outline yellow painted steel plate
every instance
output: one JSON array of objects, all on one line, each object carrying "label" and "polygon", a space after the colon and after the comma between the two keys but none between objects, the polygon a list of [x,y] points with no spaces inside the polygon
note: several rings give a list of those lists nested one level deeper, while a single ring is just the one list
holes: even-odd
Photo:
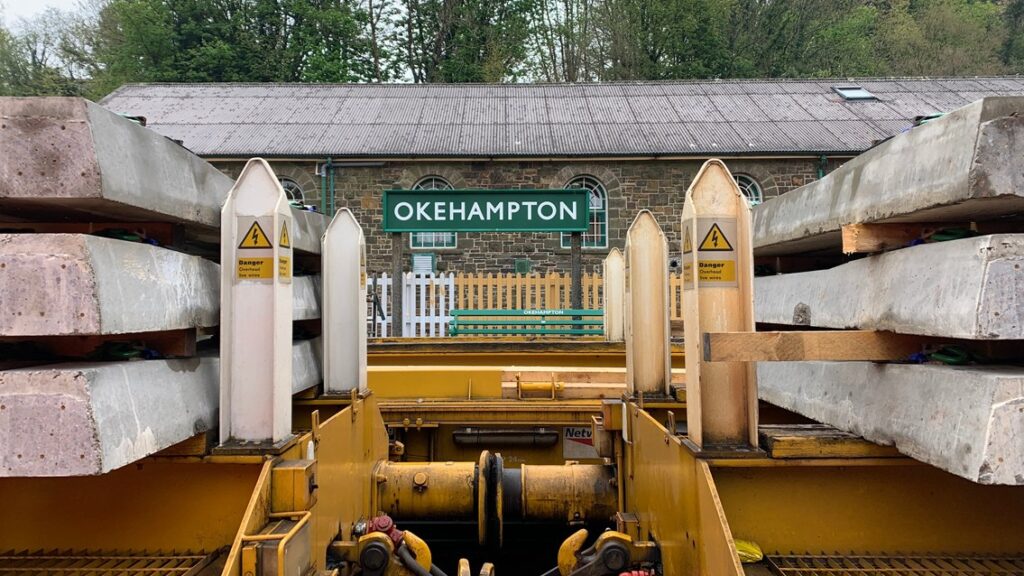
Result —
[{"label": "yellow painted steel plate", "polygon": [[19,552],[8,551],[0,554],[0,574],[15,574],[28,576],[45,575],[104,576],[108,575],[125,576],[196,576],[213,562],[218,553],[166,553],[158,552],[108,553],[73,551]]},{"label": "yellow painted steel plate", "polygon": [[866,576],[870,575],[933,576],[974,576],[1019,575],[1024,574],[1024,558],[976,556],[942,556],[920,555],[909,556],[855,555],[793,555],[789,556],[770,556],[766,559],[770,567],[783,576],[813,575],[818,576]]}]

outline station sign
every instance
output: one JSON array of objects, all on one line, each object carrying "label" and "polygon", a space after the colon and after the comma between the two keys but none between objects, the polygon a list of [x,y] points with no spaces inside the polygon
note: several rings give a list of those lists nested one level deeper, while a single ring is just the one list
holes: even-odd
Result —
[{"label": "station sign", "polygon": [[386,190],[383,195],[383,223],[385,232],[581,232],[587,230],[589,219],[588,192],[583,189],[536,189],[530,190]]}]

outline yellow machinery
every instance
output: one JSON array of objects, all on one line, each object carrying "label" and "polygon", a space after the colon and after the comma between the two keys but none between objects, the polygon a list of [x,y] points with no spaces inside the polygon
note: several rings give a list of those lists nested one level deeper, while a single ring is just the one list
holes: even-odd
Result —
[{"label": "yellow machinery", "polygon": [[[759,409],[746,364],[717,365],[699,360],[700,332],[751,330],[742,299],[748,295],[749,243],[735,250],[736,286],[702,286],[701,261],[689,259],[687,371],[681,374],[682,350],[668,348],[667,323],[628,321],[627,338],[664,339],[665,347],[536,341],[384,342],[370,345],[366,387],[301,394],[289,400],[292,433],[268,445],[249,445],[234,435],[219,443],[206,434],[108,474],[93,477],[0,479],[0,574],[223,574],[228,576],[544,574],[548,576],[721,575],[1024,574],[1024,493],[1020,488],[977,485],[854,437],[809,424],[792,413]],[[660,234],[641,216],[626,253],[634,291],[661,280],[640,261]],[[711,162],[693,184],[738,196],[722,164]],[[732,310],[713,317],[705,308],[730,297],[739,303]],[[686,230],[694,237],[710,225],[697,213]],[[743,212],[738,221],[721,225],[743,237]],[[240,412],[231,430],[253,425]]]}]

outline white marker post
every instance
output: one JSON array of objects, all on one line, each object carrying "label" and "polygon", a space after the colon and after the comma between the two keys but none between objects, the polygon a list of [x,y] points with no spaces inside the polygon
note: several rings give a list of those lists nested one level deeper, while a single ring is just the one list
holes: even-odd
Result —
[{"label": "white marker post", "polygon": [[703,333],[753,331],[753,261],[749,205],[722,160],[712,159],[705,163],[687,190],[682,218],[682,240],[684,295],[683,299],[687,394],[687,419],[689,440],[702,447],[741,447],[757,446],[757,388],[753,362],[703,362]]},{"label": "white marker post", "polygon": [[367,390],[367,284],[365,239],[362,229],[353,215],[346,207],[336,213],[322,240],[322,309],[325,394],[348,394],[352,389]]},{"label": "white marker post", "polygon": [[287,198],[274,172],[266,161],[255,157],[247,163],[230,191],[221,215],[221,361],[220,445],[230,448],[275,448],[292,438],[292,329],[293,313],[292,290],[292,217]]},{"label": "white marker post", "polygon": [[627,232],[625,256],[626,324],[625,328],[627,375],[627,387],[630,393],[642,392],[647,395],[668,395],[671,381],[671,360],[668,288],[668,256],[667,239],[652,213],[643,209],[637,216]]},{"label": "white marker post", "polygon": [[625,288],[625,264],[622,252],[617,248],[612,248],[604,261],[603,282],[604,308],[604,320],[605,336],[607,341],[620,342],[624,340]]}]

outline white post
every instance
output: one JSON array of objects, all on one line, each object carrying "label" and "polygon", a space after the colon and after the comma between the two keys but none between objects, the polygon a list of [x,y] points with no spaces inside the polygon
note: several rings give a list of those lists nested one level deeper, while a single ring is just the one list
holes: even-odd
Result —
[{"label": "white post", "polygon": [[604,319],[606,341],[622,342],[624,338],[625,284],[625,264],[622,252],[617,248],[612,248],[605,260],[603,273]]},{"label": "white post", "polygon": [[366,390],[367,334],[367,284],[365,239],[362,229],[350,210],[343,208],[337,211],[322,240],[322,276],[323,280],[322,307],[325,394],[347,394],[353,389]]},{"label": "white post", "polygon": [[747,362],[707,362],[703,360],[703,335],[708,332],[729,332],[754,331],[753,298],[753,266],[751,220],[749,205],[722,160],[713,159],[706,162],[695,177],[687,191],[681,222],[684,290],[684,339],[686,363],[688,436],[698,447],[758,446],[757,420],[758,416],[755,364]]},{"label": "white post", "polygon": [[668,304],[668,256],[667,239],[652,213],[643,209],[637,216],[627,232],[625,263],[626,313],[625,333],[627,369],[627,386],[630,393],[639,392],[646,394],[668,394],[671,380],[670,330]]},{"label": "white post", "polygon": [[230,191],[221,215],[221,348],[220,363],[221,377],[220,436],[221,444],[256,443],[270,447],[284,442],[291,437],[292,337],[293,306],[292,297],[292,246],[289,231],[293,229],[291,211],[285,194],[269,164],[262,159],[254,158],[247,163]]}]

